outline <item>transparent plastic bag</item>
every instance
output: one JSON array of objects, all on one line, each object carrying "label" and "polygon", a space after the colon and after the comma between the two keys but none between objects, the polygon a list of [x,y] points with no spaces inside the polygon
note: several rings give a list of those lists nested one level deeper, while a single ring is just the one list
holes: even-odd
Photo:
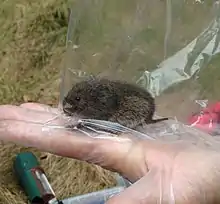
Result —
[{"label": "transparent plastic bag", "polygon": [[[212,132],[200,128],[191,117],[196,113],[200,114],[201,108],[205,108],[208,103],[218,102],[220,95],[218,89],[219,74],[218,67],[220,56],[220,12],[219,1],[215,0],[206,1],[170,0],[135,0],[76,0],[72,3],[67,36],[67,49],[65,63],[62,75],[60,90],[60,98],[58,111],[48,118],[34,123],[29,128],[33,131],[43,125],[41,131],[48,137],[58,139],[58,135],[65,135],[72,136],[74,141],[72,145],[76,148],[75,153],[82,151],[78,158],[98,164],[106,157],[100,154],[99,149],[92,146],[93,142],[99,140],[115,141],[121,144],[143,140],[152,141],[162,141],[166,143],[183,142],[182,148],[175,150],[177,155],[182,152],[186,143],[204,149],[211,149],[218,152],[220,144],[217,138],[212,137]],[[63,104],[72,87],[83,81],[96,81],[97,78],[102,78],[121,81],[138,86],[148,92],[154,97],[156,105],[155,117],[169,117],[169,120],[151,124],[143,124],[133,129],[114,121],[99,119],[91,111],[90,117],[85,117],[79,112],[73,112],[71,116],[65,114]],[[167,169],[152,170],[149,175],[156,178],[160,174],[158,182],[152,191],[157,203],[176,203],[172,190],[172,184],[169,176],[172,171],[172,165]],[[95,94],[92,98],[94,106],[101,103],[103,111],[109,110]],[[29,146],[39,147],[42,142],[41,138],[36,138],[38,144],[34,144],[29,141],[25,144]],[[114,104],[114,99],[103,92],[104,97]],[[85,149],[79,149],[84,141],[87,141]],[[75,103],[81,99],[77,97],[72,99]],[[212,125],[212,119],[205,125]],[[199,102],[204,107],[199,107],[197,102]],[[85,95],[90,96],[88,90]],[[85,106],[89,111],[91,107]],[[19,127],[20,120],[16,123]],[[133,102],[130,107],[135,106]],[[49,143],[52,145],[52,138]],[[95,158],[98,154],[100,158]],[[96,92],[100,93],[97,88]],[[30,120],[30,124],[34,122]]]},{"label": "transparent plastic bag", "polygon": [[[43,105],[23,104],[21,107],[13,106],[0,107],[1,116],[0,127],[1,140],[17,143],[25,146],[32,147],[63,156],[78,159],[97,164],[108,169],[118,171],[129,180],[132,185],[127,188],[117,188],[115,193],[113,199],[126,193],[126,198],[131,200],[137,195],[136,199],[141,199],[143,203],[191,203],[196,200],[197,201],[192,203],[209,203],[209,196],[204,198],[200,192],[211,193],[209,190],[209,182],[205,186],[199,179],[200,173],[202,179],[206,179],[206,174],[212,177],[212,173],[217,172],[220,167],[219,161],[219,142],[209,135],[201,131],[172,120],[168,121],[167,124],[160,128],[161,123],[156,124],[158,128],[146,128],[146,134],[151,136],[151,140],[145,138],[137,139],[134,131],[132,134],[125,133],[116,137],[109,137],[109,135],[102,134],[103,137],[89,137],[82,133],[69,131],[62,127],[62,119],[56,109],[52,109]],[[73,203],[73,201],[89,203],[96,200],[102,203],[103,199],[108,199],[112,190],[107,190],[99,193],[95,193],[74,198],[64,199],[66,203]],[[190,184],[189,189],[195,190],[196,195],[189,193],[186,186]],[[216,179],[212,180],[214,186],[219,180],[218,176]],[[183,171],[183,177],[178,176],[178,171]],[[143,169],[143,162],[147,166]],[[137,175],[142,171],[144,175]],[[178,170],[179,164],[183,167]],[[163,135],[161,130],[166,130]],[[138,146],[144,148],[138,150]],[[202,157],[196,158],[202,153]],[[185,195],[183,201],[181,195]],[[186,198],[190,202],[184,202]],[[194,176],[196,171],[198,177]],[[119,165],[124,168],[117,168]],[[155,141],[165,141],[163,143]],[[128,173],[133,170],[133,174]],[[178,191],[179,187],[183,190]],[[187,180],[190,174],[190,180]],[[160,148],[156,148],[158,144]],[[198,187],[198,183],[202,185]],[[204,172],[203,167],[206,167]],[[218,187],[217,194],[213,195],[218,195]],[[125,171],[127,166],[127,172]],[[136,176],[131,176],[137,174]]]},{"label": "transparent plastic bag", "polygon": [[[71,88],[81,81],[99,78],[106,78],[110,80],[118,80],[137,85],[146,90],[154,97],[156,104],[155,116],[169,117],[169,120],[132,129],[107,120],[97,120],[95,113],[86,118],[77,113],[75,119],[65,116],[65,127],[78,129],[84,135],[97,138],[115,138],[119,135],[128,133],[137,138],[152,140],[173,141],[187,141],[197,146],[206,148],[210,145],[213,149],[214,138],[210,138],[211,132],[199,127],[204,133],[200,132],[190,118],[199,108],[196,102],[205,100],[212,101],[217,101],[220,95],[216,89],[218,78],[218,63],[220,48],[219,44],[220,12],[219,1],[175,1],[171,0],[161,1],[139,0],[135,1],[129,0],[116,1],[100,0],[81,1],[73,2],[67,37],[67,48],[66,63],[64,67],[62,78],[59,107],[61,114],[63,110],[63,103]],[[217,142],[214,149],[218,149],[219,145]]]},{"label": "transparent plastic bag", "polygon": [[[210,96],[210,90],[217,82],[217,78],[213,83],[211,74],[212,70],[217,74],[219,47],[219,1],[174,1],[170,0],[164,1],[145,1],[141,0],[137,1],[111,1],[97,0],[95,1],[75,1],[72,3],[67,36],[67,46],[66,63],[64,67],[62,78],[59,108],[63,113],[63,100],[74,84],[95,77],[123,81],[128,83],[137,85],[148,91],[155,98],[156,104],[156,111],[154,115],[165,116],[188,125],[188,119],[198,108],[195,103],[196,100],[202,100],[208,97],[209,100],[217,100],[219,95],[214,89],[215,95]],[[67,120],[69,124],[76,124],[78,120],[83,119],[83,126],[92,122],[91,119],[100,119],[91,113],[91,117],[80,118],[80,110],[78,117],[74,123],[72,117]],[[104,129],[121,128],[118,123],[115,128],[109,123]],[[101,125],[93,121],[99,129]],[[89,126],[87,129],[95,128]],[[87,109],[92,108],[87,105]],[[87,102],[91,100],[87,98]]]}]

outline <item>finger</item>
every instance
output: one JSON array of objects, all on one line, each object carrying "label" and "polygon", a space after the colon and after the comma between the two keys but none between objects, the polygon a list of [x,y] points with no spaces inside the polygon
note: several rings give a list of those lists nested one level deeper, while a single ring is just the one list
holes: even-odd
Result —
[{"label": "finger", "polygon": [[57,108],[53,108],[50,106],[44,104],[36,103],[24,103],[20,105],[20,107],[27,108],[27,109],[31,109],[40,111],[44,111],[53,113],[58,114],[59,112]]},{"label": "finger", "polygon": [[46,122],[51,121],[55,124],[57,124],[58,123],[57,118],[58,117],[56,113],[50,112],[44,112],[40,111],[36,108],[37,110],[34,109],[35,106],[32,106],[32,109],[24,108],[23,108],[19,106],[6,105],[2,105],[1,107],[0,105],[0,121],[3,120],[11,120],[26,121],[34,123],[48,123]]},{"label": "finger", "polygon": [[126,174],[123,169],[126,162],[122,165],[122,160],[126,160],[126,157],[130,148],[132,144],[131,140],[124,138],[120,140],[112,138],[107,139],[97,139],[93,138],[83,135],[78,132],[73,133],[66,131],[61,130],[40,125],[40,124],[29,123],[22,121],[12,121],[2,121],[0,124],[0,139],[4,141],[11,142],[19,144],[23,146],[32,147],[38,148],[40,150],[45,151],[56,154],[62,156],[69,157],[90,162],[91,163],[97,164],[107,169],[120,172]]},{"label": "finger", "polygon": [[170,173],[169,171],[165,171],[162,169],[157,169],[155,168],[150,170],[148,174],[126,189],[121,193],[115,196],[108,200],[106,204],[119,204],[123,203],[130,204],[145,204],[166,203],[174,203],[173,196],[173,191],[170,178]]},{"label": "finger", "polygon": [[[131,148],[132,142],[130,139],[124,138],[110,138],[106,139],[106,135],[102,135],[104,139],[93,139],[82,134],[76,133],[71,133],[63,129],[59,129],[62,125],[58,118],[54,120],[55,114],[27,109],[21,107],[8,105],[4,106],[0,106],[0,115],[1,127],[0,125],[1,132],[0,139],[4,141],[8,141],[30,147],[35,147],[41,150],[57,154],[63,156],[70,157],[98,164],[109,169],[123,172],[123,166],[121,162],[123,160],[127,157],[129,149]],[[53,120],[52,123],[45,125],[48,120]]]},{"label": "finger", "polygon": [[[56,114],[28,109],[16,106],[0,106],[0,111],[1,131],[0,140],[9,141],[30,147],[35,147],[41,150],[57,154],[63,156],[75,158],[97,164],[107,169],[119,172],[130,180],[135,181],[147,172],[146,159],[146,148],[137,140],[132,140],[125,135],[124,137],[108,137],[104,135],[98,139],[91,138],[77,132],[72,133],[65,130],[60,119]],[[46,123],[47,121],[51,121],[50,124]]]}]

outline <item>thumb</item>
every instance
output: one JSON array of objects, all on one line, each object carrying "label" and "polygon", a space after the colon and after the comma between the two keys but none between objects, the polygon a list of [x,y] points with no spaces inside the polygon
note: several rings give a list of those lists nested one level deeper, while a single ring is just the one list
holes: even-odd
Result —
[{"label": "thumb", "polygon": [[109,199],[106,204],[120,204],[124,203],[129,204],[145,204],[166,203],[174,203],[173,196],[172,186],[170,182],[170,172],[155,168],[150,170],[148,174],[143,177],[132,185],[126,189],[121,193]]}]

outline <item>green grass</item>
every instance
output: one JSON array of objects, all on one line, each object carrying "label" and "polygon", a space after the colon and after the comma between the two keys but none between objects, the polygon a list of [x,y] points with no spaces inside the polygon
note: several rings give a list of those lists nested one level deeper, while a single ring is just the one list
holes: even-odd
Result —
[{"label": "green grass", "polygon": [[[15,104],[20,103],[26,100],[37,101],[45,96],[47,99],[49,94],[51,99],[51,91],[57,98],[58,91],[56,82],[59,78],[59,74],[62,67],[61,62],[63,54],[65,50],[65,41],[67,29],[67,6],[65,1],[52,1],[46,2],[42,1],[35,3],[27,1],[16,1],[9,3],[9,1],[3,1],[1,8],[0,22],[3,27],[0,38],[1,53],[0,68],[1,73],[0,80],[1,89],[0,90],[0,104],[6,103]],[[57,103],[55,99],[53,99],[53,103]]]}]

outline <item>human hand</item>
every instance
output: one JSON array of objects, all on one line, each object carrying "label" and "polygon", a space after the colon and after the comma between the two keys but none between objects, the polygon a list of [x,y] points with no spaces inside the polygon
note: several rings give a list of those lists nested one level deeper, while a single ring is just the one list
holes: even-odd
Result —
[{"label": "human hand", "polygon": [[198,147],[188,142],[176,142],[168,143],[156,141],[142,140],[138,140],[128,135],[124,135],[119,138],[93,138],[55,128],[48,128],[41,125],[53,118],[54,124],[59,125],[63,122],[57,118],[58,110],[41,104],[27,103],[20,106],[9,106],[11,105],[0,106],[0,139],[4,141],[9,141],[29,147],[33,147],[62,156],[69,157],[97,164],[107,169],[119,172],[123,176],[135,183],[120,194],[111,199],[106,203],[110,204],[127,203],[125,204],[148,203],[176,203],[180,204],[193,203],[220,203],[220,196],[218,192],[220,185],[220,156],[219,152],[212,149]]}]

